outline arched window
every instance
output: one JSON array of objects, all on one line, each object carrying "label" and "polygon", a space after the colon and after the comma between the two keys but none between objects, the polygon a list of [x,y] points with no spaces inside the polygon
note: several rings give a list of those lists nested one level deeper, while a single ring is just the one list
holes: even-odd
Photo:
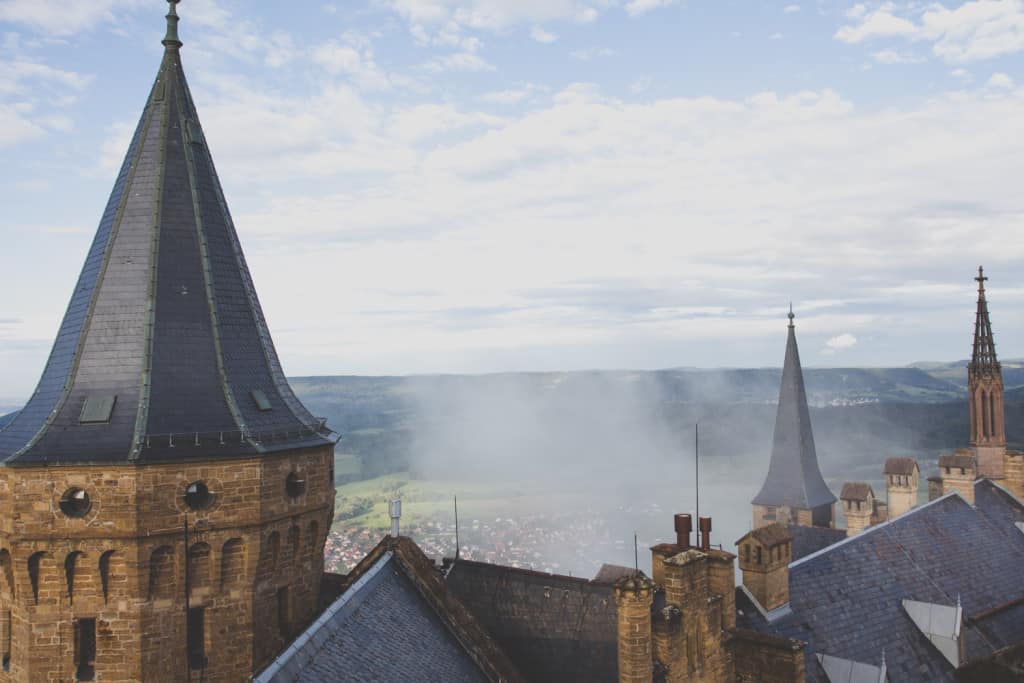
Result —
[{"label": "arched window", "polygon": [[74,598],[76,585],[81,583],[83,580],[75,575],[83,573],[80,566],[85,554],[79,551],[74,551],[66,556],[65,561],[65,573],[67,592],[70,604],[74,604]]},{"label": "arched window", "polygon": [[34,602],[38,605],[39,599],[39,592],[41,576],[44,572],[44,565],[47,554],[41,551],[35,553],[28,558],[28,570]]},{"label": "arched window", "polygon": [[15,597],[15,585],[13,575],[13,562],[10,553],[7,549],[0,549],[0,598],[7,600],[13,600]]},{"label": "arched window", "polygon": [[989,393],[989,417],[990,421],[989,432],[990,437],[994,437],[996,432],[996,420],[995,397],[995,393]]},{"label": "arched window", "polygon": [[101,555],[99,562],[101,585],[104,601],[105,602],[109,599],[111,592],[112,569],[115,574],[114,579],[115,583],[125,580],[122,563],[119,556],[115,557],[115,550],[108,550]]},{"label": "arched window", "polygon": [[244,571],[244,548],[242,539],[238,538],[234,538],[227,541],[222,547],[221,560],[221,589],[241,583]]},{"label": "arched window", "polygon": [[989,408],[988,395],[983,389],[981,395],[982,412],[981,429],[981,435],[985,440],[990,436],[989,429]]},{"label": "arched window", "polygon": [[260,564],[262,573],[267,576],[272,576],[277,573],[280,561],[280,536],[277,531],[273,531],[265,538],[261,554],[261,560]]},{"label": "arched window", "polygon": [[211,550],[209,545],[204,542],[199,542],[194,544],[190,547],[188,556],[189,578],[189,588],[192,590],[210,587],[212,582],[211,559]]},{"label": "arched window", "polygon": [[301,532],[298,526],[292,525],[289,529],[287,536],[287,545],[288,561],[294,563],[298,562],[299,558]]},{"label": "arched window", "polygon": [[161,546],[153,551],[150,558],[149,575],[149,596],[151,600],[169,598],[173,597],[175,589],[175,573],[174,550],[169,546]]}]

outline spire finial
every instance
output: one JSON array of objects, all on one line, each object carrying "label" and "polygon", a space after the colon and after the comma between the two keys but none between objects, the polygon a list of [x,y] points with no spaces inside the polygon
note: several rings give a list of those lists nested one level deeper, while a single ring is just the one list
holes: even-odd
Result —
[{"label": "spire finial", "polygon": [[165,37],[161,43],[168,48],[179,48],[183,45],[178,36],[177,28],[179,20],[176,11],[176,5],[181,0],[167,0],[169,6],[169,10],[166,16],[167,24],[167,29]]},{"label": "spire finial", "polygon": [[978,277],[974,279],[979,283],[979,292],[984,293],[984,283],[989,277],[984,276],[983,270],[983,266],[979,265],[978,272]]},{"label": "spire finial", "polygon": [[793,310],[792,301],[789,304],[789,311],[788,315],[789,323],[789,327],[791,328],[795,327],[794,321],[795,317]]}]

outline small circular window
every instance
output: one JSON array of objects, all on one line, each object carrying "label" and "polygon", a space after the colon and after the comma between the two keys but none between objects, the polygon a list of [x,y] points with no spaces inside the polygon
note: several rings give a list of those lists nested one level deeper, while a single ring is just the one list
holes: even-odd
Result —
[{"label": "small circular window", "polygon": [[198,481],[192,483],[187,486],[184,496],[184,500],[187,506],[193,510],[199,510],[207,508],[213,502],[213,497],[205,483]]},{"label": "small circular window", "polygon": [[67,516],[76,518],[85,516],[89,511],[91,507],[91,501],[88,493],[80,488],[74,487],[68,489],[62,496],[60,503],[60,507],[63,513]]},{"label": "small circular window", "polygon": [[306,481],[301,475],[294,471],[287,476],[286,481],[286,490],[289,497],[296,498],[306,492]]}]

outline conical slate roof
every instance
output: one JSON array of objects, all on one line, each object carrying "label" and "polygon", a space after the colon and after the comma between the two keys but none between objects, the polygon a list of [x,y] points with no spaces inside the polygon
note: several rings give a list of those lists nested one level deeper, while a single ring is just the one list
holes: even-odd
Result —
[{"label": "conical slate roof", "polygon": [[790,320],[769,471],[762,489],[752,501],[754,505],[781,506],[803,509],[810,509],[833,503],[836,499],[824,482],[818,465],[793,320],[791,311]]},{"label": "conical slate roof", "polygon": [[989,373],[996,374],[1000,373],[1000,366],[997,359],[993,333],[985,295],[984,283],[988,278],[984,276],[983,269],[980,265],[977,280],[978,284],[978,297],[972,359],[970,365],[970,372],[980,374]]},{"label": "conical slate roof", "polygon": [[175,2],[171,0],[164,59],[120,171],[38,387],[23,410],[0,433],[0,458],[8,465],[75,464],[89,462],[149,462],[241,456],[331,443],[330,432],[299,403],[284,378],[181,66]]}]

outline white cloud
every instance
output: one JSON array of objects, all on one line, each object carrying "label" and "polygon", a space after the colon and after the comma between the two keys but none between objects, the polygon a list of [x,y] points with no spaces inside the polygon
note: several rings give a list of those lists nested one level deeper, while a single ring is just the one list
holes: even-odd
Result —
[{"label": "white cloud", "polygon": [[531,38],[537,42],[544,44],[548,44],[556,42],[559,39],[557,35],[539,26],[532,27],[530,32]]},{"label": "white cloud", "polygon": [[469,52],[459,52],[438,57],[424,64],[423,68],[429,71],[437,73],[448,71],[477,72],[482,71],[494,71],[495,67],[477,54]]},{"label": "white cloud", "polygon": [[65,0],[3,0],[0,4],[0,21],[26,25],[51,35],[66,36],[82,32],[102,22],[114,23],[117,13],[125,9],[143,6],[142,0],[92,0],[88,2],[69,2]]},{"label": "white cloud", "polygon": [[796,4],[789,4],[784,7],[783,12],[788,14],[792,13],[796,13],[801,11],[800,5]]},{"label": "white cloud", "polygon": [[389,5],[393,10],[412,24],[435,25],[453,22],[461,26],[477,29],[499,30],[521,24],[541,24],[556,20],[592,21],[597,15],[597,10],[588,3],[577,0],[390,0]]},{"label": "white cloud", "polygon": [[997,72],[992,75],[987,82],[987,87],[991,88],[1006,89],[1008,90],[1014,88],[1014,80],[1008,75],[1001,72]]},{"label": "white cloud", "polygon": [[825,342],[826,349],[822,352],[828,354],[833,354],[840,351],[846,350],[854,346],[859,342],[853,334],[845,333],[840,335],[832,337]]},{"label": "white cloud", "polygon": [[913,64],[925,62],[924,58],[911,53],[890,49],[885,49],[871,53],[874,61],[883,64]]},{"label": "white cloud", "polygon": [[852,44],[887,38],[900,38],[931,43],[933,54],[949,63],[963,63],[987,59],[1024,50],[1024,0],[970,0],[951,10],[938,3],[925,4],[885,2],[871,9],[860,3],[846,13],[853,23],[841,27],[835,34],[835,39]]},{"label": "white cloud", "polygon": [[570,52],[570,56],[574,59],[580,61],[590,61],[597,58],[616,56],[616,51],[610,48],[604,47],[595,47],[593,48],[578,49]]},{"label": "white cloud", "polygon": [[629,0],[625,6],[627,13],[631,16],[637,16],[653,10],[672,6],[678,4],[678,0]]},{"label": "white cloud", "polygon": [[510,89],[509,90],[497,91],[483,94],[478,98],[482,101],[497,104],[515,104],[520,102],[530,95],[526,89]]}]

